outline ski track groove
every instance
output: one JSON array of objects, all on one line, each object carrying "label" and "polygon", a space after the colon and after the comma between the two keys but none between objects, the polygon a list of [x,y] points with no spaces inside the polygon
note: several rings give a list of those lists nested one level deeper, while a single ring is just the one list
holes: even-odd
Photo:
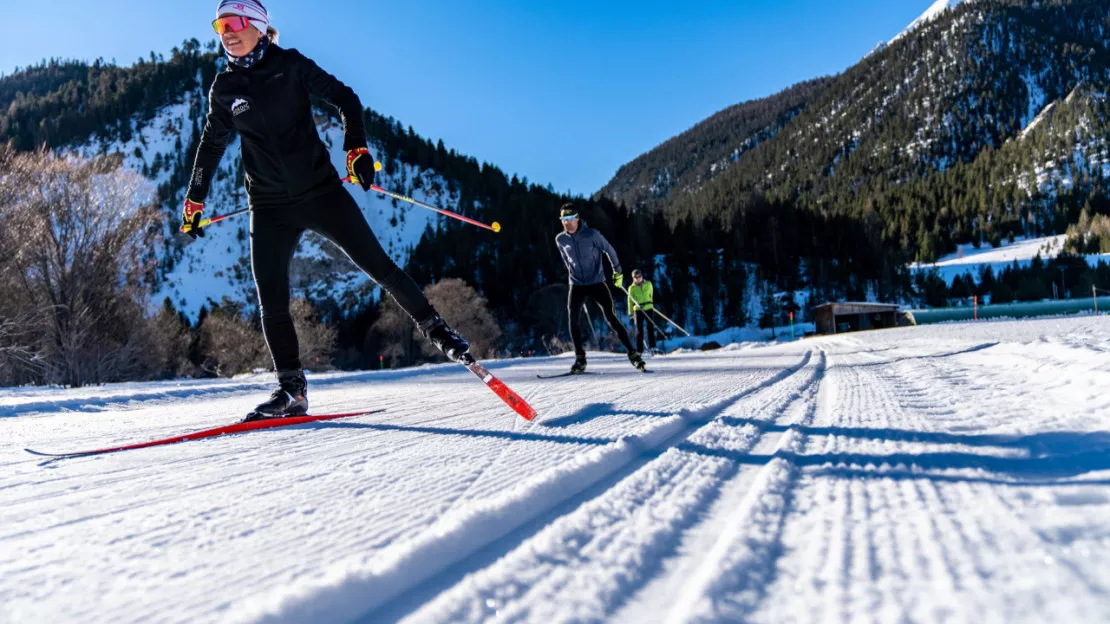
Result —
[{"label": "ski track groove", "polygon": [[[159,505],[153,500],[145,501],[143,507],[136,506],[137,500],[132,498],[130,511],[156,517],[160,515],[171,519],[162,525],[182,526],[182,522],[189,526],[196,527],[196,520],[180,520],[181,516],[187,518],[196,513],[194,509],[190,509],[187,500],[198,500],[198,496],[219,499],[235,495],[234,488],[229,485],[239,485],[251,490],[251,475],[256,474],[259,468],[265,470],[272,466],[288,472],[296,478],[311,478],[317,481],[325,478],[317,467],[314,471],[313,466],[318,465],[319,457],[314,461],[290,462],[286,458],[299,452],[301,444],[317,449],[326,448],[333,454],[358,454],[358,460],[338,462],[331,458],[327,462],[330,467],[336,465],[343,469],[366,473],[359,469],[359,465],[371,465],[376,462],[366,460],[366,447],[358,449],[355,441],[344,443],[344,437],[333,440],[319,438],[321,430],[317,429],[315,433],[316,440],[299,440],[314,437],[306,434],[295,435],[293,440],[281,439],[279,444],[250,444],[257,447],[243,452],[240,447],[248,441],[231,442],[233,455],[211,467],[213,473],[223,473],[223,477],[198,484],[195,475],[185,474],[188,470],[177,470],[167,475],[170,482],[161,486],[168,488],[178,488],[180,483],[189,483],[192,487],[181,494],[187,498]],[[387,513],[367,518],[367,526],[417,527],[410,531],[398,528],[366,531],[356,526],[352,526],[335,531],[339,540],[347,540],[349,546],[353,542],[355,548],[368,544],[380,549],[394,543],[418,536],[420,529],[431,525],[436,516],[434,508],[415,516],[410,513]],[[276,488],[262,488],[262,492],[250,491],[250,496],[257,498],[263,494],[272,494],[262,507],[255,510],[258,515],[284,518],[299,511],[288,511],[289,504],[298,505]],[[252,574],[253,582],[263,586],[287,584],[306,576],[304,570],[297,571],[296,563],[285,566],[277,566],[264,572],[255,570]],[[457,481],[450,484],[442,484],[438,487],[425,488],[422,492],[407,491],[409,496],[416,494],[417,500],[434,501],[451,500],[452,488],[458,488]],[[334,554],[327,549],[315,550],[309,547],[299,548],[293,549],[300,552],[297,559],[308,564],[320,564],[321,568],[334,560]],[[383,501],[379,509],[400,508],[384,502],[391,497],[405,495],[403,484],[394,488],[389,484],[374,483],[375,478],[371,477],[370,488],[374,488],[375,498]],[[124,541],[144,543],[160,543],[168,538],[154,531],[134,531]],[[627,388],[617,386],[596,396],[602,401],[616,401],[618,396],[626,396],[630,394]],[[399,470],[404,474],[404,464],[408,462],[419,462],[426,454],[419,444],[412,444],[413,450],[417,451],[417,456],[400,458]],[[445,421],[443,413],[435,418],[415,419],[404,413],[391,415],[401,422],[416,422]],[[126,598],[113,605],[119,614],[130,612],[139,605]],[[90,519],[94,524],[117,523],[123,519],[105,518],[102,513],[94,517],[74,518],[78,523]],[[235,505],[207,509],[201,515],[216,516],[234,513]],[[165,607],[168,611],[179,604],[183,607],[188,604],[188,596],[167,597]],[[718,381],[714,379],[707,384],[706,394],[715,394],[727,385],[728,379]],[[239,539],[256,539],[266,534],[249,531],[240,531]],[[33,538],[25,546],[32,548],[53,548],[57,546],[40,542]],[[519,424],[515,418],[503,418],[498,421],[515,430]],[[240,604],[233,596],[244,597],[242,590],[232,593],[232,598],[219,604],[230,605]],[[227,465],[242,464],[242,471],[230,475],[225,471]],[[92,612],[79,610],[67,612],[75,618],[92,616]],[[643,424],[659,425],[653,415],[637,419]],[[100,458],[111,457],[126,461],[134,460],[138,455],[122,454]],[[145,466],[156,470],[160,465],[144,457]],[[212,535],[207,544],[225,538],[223,534]],[[135,474],[116,479],[116,483],[123,483]],[[684,382],[679,378],[669,385],[678,387]],[[272,458],[276,449],[282,459],[275,462]],[[105,617],[113,609],[99,612],[98,617]],[[593,428],[597,422],[584,423],[584,428]],[[676,394],[674,402],[681,404],[683,399]],[[766,377],[773,377],[773,369],[767,369]],[[742,376],[730,378],[754,379],[749,372],[747,377]],[[484,388],[479,388],[478,396],[485,397]],[[218,456],[206,454],[207,462]],[[93,466],[103,466],[111,464],[103,461]],[[351,436],[365,442],[365,436]],[[328,510],[323,509],[318,512],[325,517]],[[75,463],[86,462],[91,458],[83,458]],[[241,480],[230,484],[228,480],[234,478]],[[388,445],[391,441],[382,439],[381,443]],[[44,539],[48,539],[49,531],[44,531]],[[466,414],[458,414],[450,418],[462,417]],[[67,488],[66,484],[53,486]],[[157,582],[157,579],[148,579],[148,582]],[[425,437],[436,434],[430,433],[419,437]],[[96,493],[89,493],[89,497],[95,497]],[[96,501],[101,498],[93,498],[86,500]],[[97,534],[95,527],[91,535]],[[413,472],[422,470],[423,465]],[[529,443],[514,446],[528,446]],[[354,445],[347,449],[346,444]],[[181,511],[182,502],[185,508]],[[644,380],[644,385],[650,380]],[[371,474],[376,471],[371,468]],[[398,441],[395,437],[392,442]],[[172,519],[175,515],[180,517]]]},{"label": "ski track groove", "polygon": [[[696,390],[696,394],[686,395],[666,401],[654,410],[656,415],[667,413],[671,410],[679,410],[690,403],[712,402],[715,397],[719,397],[724,388],[711,384]],[[548,454],[538,461],[534,461],[532,466],[536,471],[556,466],[572,458],[580,450],[567,447],[561,451]],[[605,432],[600,418],[594,418],[584,422],[577,422],[569,427],[580,436],[599,435]],[[478,481],[492,473],[486,469],[475,481],[472,491],[481,495],[492,494],[505,485],[496,479],[489,480],[484,489],[478,485]],[[624,398],[630,397],[656,382],[652,380],[645,380],[638,384],[633,389],[598,404],[607,405]],[[500,460],[522,452],[520,445],[505,445],[499,455]],[[622,419],[621,421],[610,421],[609,428],[627,423],[635,424],[635,420],[624,420],[625,416],[620,409],[613,409],[611,416]],[[517,471],[510,465],[505,475],[501,475],[502,480],[516,478]],[[548,420],[542,420],[530,425],[542,427],[548,424]],[[638,430],[626,431],[635,435]]]},{"label": "ski track groove", "polygon": [[[274,621],[319,618],[341,621],[346,620],[375,621],[373,613],[395,597],[417,589],[420,585],[533,520],[541,517],[547,525],[559,519],[544,515],[556,513],[570,500],[576,500],[576,510],[589,502],[575,499],[581,492],[649,452],[656,454],[661,449],[671,449],[731,405],[747,397],[774,390],[784,380],[800,374],[813,355],[807,352],[797,363],[767,374],[758,384],[715,403],[668,418],[664,422],[637,436],[626,438],[619,444],[591,451],[594,455],[583,456],[576,470],[553,477],[542,485],[532,484],[525,499],[506,501],[452,523],[453,532],[407,544],[386,561],[376,574],[368,574],[370,561],[339,569],[340,579],[333,579],[321,587],[308,587],[285,594],[262,613],[246,609],[232,614],[232,619]],[[464,544],[457,538],[473,532],[471,526],[482,526],[486,534],[478,543],[471,534]],[[405,578],[399,578],[396,572],[405,569]],[[520,513],[508,510],[517,508],[528,509]],[[543,499],[536,500],[536,492],[542,493]]]},{"label": "ski track groove", "polygon": [[743,620],[766,598],[768,586],[777,573],[777,563],[781,553],[781,541],[787,515],[794,503],[793,492],[799,471],[789,457],[803,451],[806,445],[806,436],[802,431],[823,409],[832,390],[828,384],[826,352],[819,351],[819,358],[810,381],[790,398],[778,417],[769,421],[783,420],[787,425],[784,431],[768,440],[773,447],[765,454],[766,460],[760,467],[745,498],[688,582],[676,596],[665,622],[706,622]]},{"label": "ski track groove", "polygon": [[[509,454],[510,450],[514,445],[497,442],[499,449],[483,467],[474,477],[466,487],[443,512],[446,513],[455,507],[458,502],[467,498],[467,497],[486,474],[488,470],[499,462],[505,455]],[[645,380],[640,383],[633,389],[625,393],[618,396],[614,400],[618,401],[639,392],[642,388],[650,386],[653,382],[652,380]],[[539,424],[543,424],[541,420]]]},{"label": "ski track groove", "polygon": [[[812,475],[799,481],[804,496],[833,498],[817,507],[829,509],[839,500],[858,509],[859,501],[878,493],[878,517],[853,516],[855,531],[873,524],[895,532],[880,540],[889,546],[870,551],[868,564],[881,570],[884,560],[903,573],[884,572],[883,577],[899,581],[876,592],[856,572],[866,558],[860,551],[834,564],[835,554],[826,555],[826,578],[839,573],[837,588],[854,588],[855,598],[845,595],[818,611],[811,605],[804,616],[797,609],[775,608],[749,615],[752,621],[817,620],[848,621],[847,613],[877,613],[883,621],[905,620],[1010,621],[1028,619],[1030,611],[1017,609],[1000,614],[978,602],[967,602],[966,595],[985,596],[996,591],[991,583],[998,574],[982,557],[1013,542],[998,540],[990,518],[1018,518],[1020,513],[997,503],[1008,502],[1003,489],[979,483],[936,481],[927,475],[936,468],[924,463],[924,472],[904,479],[905,471],[919,468],[876,464],[866,469],[878,473],[894,468],[894,479],[847,480],[836,478],[830,491],[827,476]],[[1060,427],[1062,421],[1016,398],[999,394],[995,389],[1004,384],[989,369],[974,378],[955,356],[943,358],[918,357],[900,360],[895,352],[886,366],[857,367],[842,363],[833,351],[834,371],[846,401],[834,408],[842,426],[849,424],[869,429],[911,430],[924,433],[972,430],[995,423],[994,413],[1028,414],[1020,422]],[[937,441],[919,442],[916,436],[854,439],[828,434],[823,442],[812,442],[810,450],[826,457],[841,453],[904,454],[906,445],[928,444],[932,448],[967,452],[955,436],[951,442]],[[1072,573],[1072,582],[1084,583],[1092,596],[1103,592],[1060,556],[1064,568]],[[1035,530],[1025,522],[1010,522],[1004,528],[1023,532],[1021,543],[1036,543]],[[825,533],[845,536],[843,552],[847,556],[856,537],[853,531],[837,528]],[[788,542],[804,541],[798,535],[820,521],[810,516],[807,523],[787,533]],[[903,591],[923,582],[934,588],[927,601],[920,600],[920,592]],[[789,579],[810,576],[805,570],[787,570],[777,591],[790,584]],[[953,408],[955,396],[977,408],[958,415]],[[1013,448],[978,447],[981,454],[1013,453]],[[870,405],[866,413],[850,408],[854,405]],[[855,357],[854,361],[876,362],[872,357]],[[958,513],[971,508],[977,513]]]},{"label": "ski track groove", "polygon": [[[699,521],[703,510],[714,501],[722,483],[733,479],[740,466],[728,458],[697,452],[699,448],[713,449],[726,444],[719,452],[741,453],[760,444],[770,434],[755,424],[733,425],[721,420],[731,413],[756,413],[770,423],[783,408],[799,400],[820,378],[820,365],[810,365],[812,354],[807,353],[801,365],[772,385],[725,403],[711,420],[691,428],[665,445],[667,449],[594,499],[582,503],[576,510],[551,522],[540,533],[526,540],[492,568],[482,570],[405,620],[414,622],[481,621],[494,616],[503,621],[566,621],[570,612],[574,621],[598,621],[622,606],[622,596],[640,588],[660,561],[674,551],[681,534]],[[670,517],[670,523],[645,536],[646,525],[637,530],[627,526],[645,515]],[[600,565],[614,574],[596,578],[575,571],[581,566]],[[624,571],[615,561],[632,559],[641,562],[633,574]],[[686,503],[679,509],[668,509],[666,501],[677,496]],[[563,615],[534,607],[557,604]],[[730,440],[739,447],[726,446]]]},{"label": "ski track groove", "polygon": [[[495,371],[541,412],[536,422],[522,423],[461,370],[328,379],[317,396],[354,406],[363,385],[374,406],[390,405],[385,416],[59,462],[17,461],[14,447],[0,456],[0,621],[217,621],[595,622],[599,621],[892,622],[959,622],[1110,621],[1110,585],[1103,580],[1110,539],[1106,468],[1098,453],[1110,445],[1099,410],[1110,409],[1107,324],[1100,319],[922,327],[659,359],[655,376],[621,375],[628,363],[607,354],[596,359],[601,375],[558,382],[531,379],[564,363],[556,360],[519,361]],[[12,446],[139,438],[205,421],[264,384],[241,383],[238,391],[222,387],[197,415],[174,410],[154,385],[108,388],[97,397],[105,409],[87,414],[94,400],[15,393],[16,400],[78,407],[77,411],[0,419],[13,433]]]}]

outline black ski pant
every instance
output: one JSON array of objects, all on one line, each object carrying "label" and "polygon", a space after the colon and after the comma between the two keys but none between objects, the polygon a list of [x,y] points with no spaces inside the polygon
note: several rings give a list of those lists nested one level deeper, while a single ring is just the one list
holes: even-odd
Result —
[{"label": "black ski pant", "polygon": [[629,353],[635,352],[629,338],[628,333],[615,312],[614,301],[606,283],[587,285],[581,285],[571,284],[568,299],[568,311],[570,330],[576,356],[584,358],[585,354],[578,315],[586,299],[591,298],[601,307],[607,322],[617,334],[620,341]]},{"label": "black ski pant", "polygon": [[299,346],[290,309],[290,264],[303,232],[311,230],[325,237],[337,246],[363,271],[395,299],[402,309],[418,322],[430,318],[434,310],[416,283],[393,262],[383,249],[354,200],[343,187],[301,203],[276,207],[267,206],[253,210],[251,218],[251,263],[260,304],[263,332],[277,372],[300,370]]},{"label": "black ski pant", "polygon": [[633,324],[637,334],[636,344],[638,352],[643,352],[645,345],[645,335],[648,344],[653,351],[656,347],[656,328],[652,323],[658,319],[653,310],[645,311],[637,308],[633,313]]}]

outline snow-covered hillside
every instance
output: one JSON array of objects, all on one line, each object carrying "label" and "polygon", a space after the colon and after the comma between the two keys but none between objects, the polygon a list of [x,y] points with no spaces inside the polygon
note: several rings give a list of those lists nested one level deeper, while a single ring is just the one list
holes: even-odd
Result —
[{"label": "snow-covered hillside", "polygon": [[[959,245],[957,252],[941,257],[936,263],[930,264],[915,263],[910,267],[914,271],[936,270],[941,278],[950,284],[956,276],[970,273],[977,278],[983,268],[989,266],[996,273],[1015,264],[1024,267],[1029,265],[1035,257],[1039,256],[1047,261],[1062,253],[1066,235],[1053,236],[1025,239],[1017,239],[1011,244],[1004,241],[1001,247],[995,249],[988,244],[981,245],[977,250],[972,244]],[[1094,268],[1100,262],[1110,262],[1110,254],[1093,254],[1086,257],[1088,264]]]},{"label": "snow-covered hillside", "polygon": [[540,381],[534,375],[566,368],[568,358],[503,361],[493,369],[540,410],[535,423],[520,421],[462,368],[436,365],[407,371],[312,376],[311,399],[321,412],[386,407],[384,414],[102,456],[43,463],[20,449],[69,450],[147,439],[227,423],[255,403],[269,378],[139,384],[72,390],[0,390],[0,571],[0,622],[293,622],[668,621],[1089,622],[1110,620],[1107,579],[1110,466],[1110,319],[1079,319],[922,327],[654,358],[650,377],[635,373],[620,356],[592,355],[596,376]]},{"label": "snow-covered hillside", "polygon": [[902,31],[887,43],[891,44],[902,38],[917,28],[941,15],[944,11],[955,7],[965,0],[936,0],[923,14],[916,19]]},{"label": "snow-covered hillside", "polygon": [[[208,228],[205,238],[165,252],[173,256],[173,268],[167,273],[165,282],[151,300],[156,305],[168,296],[179,309],[195,319],[202,305],[227,297],[234,301],[254,304],[249,255],[249,216],[244,215]],[[133,138],[113,143],[91,140],[78,151],[90,156],[111,153],[122,153],[126,166],[149,177],[152,189],[170,183],[174,165],[190,168],[194,154],[183,152],[195,125],[190,111],[207,111],[206,93],[198,88],[184,93],[180,102],[165,107],[148,123],[132,122]],[[373,284],[323,238],[309,234],[304,237],[293,267],[295,295],[313,298],[330,297],[340,302],[363,303],[375,296]],[[349,188],[385,249],[402,265],[430,223],[434,229],[441,216],[353,186]],[[437,173],[401,163],[396,174],[380,173],[376,182],[383,187],[450,210],[457,209],[458,197],[449,193],[447,183]],[[206,216],[213,216],[248,207],[239,172],[241,161],[238,137],[229,144],[206,204]],[[320,136],[329,147],[338,177],[346,176],[342,128],[325,115],[318,115]],[[321,276],[312,272],[313,264],[321,261],[340,270]],[[180,214],[179,201],[165,207],[168,215]],[[371,152],[380,158],[384,150],[371,143]],[[195,130],[199,132],[204,116],[200,116]],[[180,198],[184,196],[183,188],[175,190]]]}]

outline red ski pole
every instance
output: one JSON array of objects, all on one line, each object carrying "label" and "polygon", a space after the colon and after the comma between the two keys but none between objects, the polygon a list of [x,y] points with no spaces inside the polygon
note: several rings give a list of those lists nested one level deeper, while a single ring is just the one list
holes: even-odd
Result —
[{"label": "red ski pole", "polygon": [[[386,190],[377,185],[371,185],[371,190],[388,196],[438,213],[497,233],[501,232],[501,227],[499,223],[495,221],[489,225],[483,223],[453,212],[424,203],[409,197]],[[380,171],[382,168],[381,162],[375,162],[375,171]],[[358,183],[349,177],[345,177],[342,182],[351,183]]]}]

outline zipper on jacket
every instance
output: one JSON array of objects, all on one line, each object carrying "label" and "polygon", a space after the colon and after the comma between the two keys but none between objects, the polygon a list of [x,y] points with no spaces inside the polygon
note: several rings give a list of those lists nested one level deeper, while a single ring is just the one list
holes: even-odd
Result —
[{"label": "zipper on jacket", "polygon": [[[257,109],[264,130],[266,149],[273,157],[278,164],[284,179],[290,179],[287,169],[285,161],[281,156],[281,150],[274,143],[273,134],[265,115],[262,111],[263,106],[259,105]],[[257,73],[258,66],[246,70],[246,71],[257,70],[247,77],[252,100],[259,102],[256,86],[256,82],[261,81],[265,83],[265,78]],[[285,183],[284,188],[287,198],[291,200],[294,196],[291,192],[289,184]]]},{"label": "zipper on jacket", "polygon": [[586,281],[581,278],[581,274],[582,266],[580,253],[577,238],[577,234],[582,232],[581,228],[575,232],[577,233],[571,235],[572,241],[574,245],[575,252],[577,260],[576,266],[580,273],[580,281]]}]

